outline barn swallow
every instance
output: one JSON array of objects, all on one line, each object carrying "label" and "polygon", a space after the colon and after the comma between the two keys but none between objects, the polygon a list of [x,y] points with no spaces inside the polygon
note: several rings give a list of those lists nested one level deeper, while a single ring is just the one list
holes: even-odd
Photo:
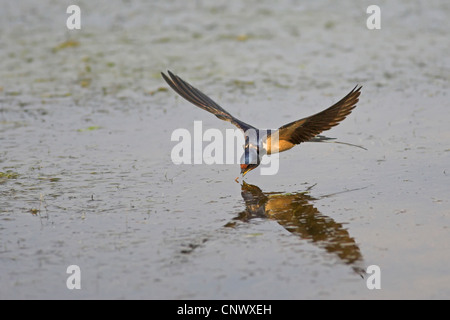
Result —
[{"label": "barn swallow", "polygon": [[230,122],[243,131],[245,138],[245,151],[241,158],[240,165],[242,176],[259,166],[262,156],[286,151],[303,142],[332,142],[350,145],[366,149],[360,146],[336,141],[329,141],[334,139],[319,134],[337,125],[348,116],[355,107],[359,99],[362,86],[356,86],[342,99],[330,107],[322,111],[311,116],[294,121],[282,126],[276,130],[261,130],[236,118],[203,93],[173,73],[168,71],[169,77],[161,72],[162,77],[172,89],[185,99],[200,108],[213,114],[219,119]]}]

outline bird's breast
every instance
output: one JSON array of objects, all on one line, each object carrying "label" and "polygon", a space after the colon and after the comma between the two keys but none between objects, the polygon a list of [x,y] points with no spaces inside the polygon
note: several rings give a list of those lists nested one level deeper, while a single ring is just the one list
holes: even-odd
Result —
[{"label": "bird's breast", "polygon": [[277,153],[285,151],[290,149],[296,145],[286,140],[271,139],[273,138],[269,135],[262,143],[263,147],[267,154]]}]

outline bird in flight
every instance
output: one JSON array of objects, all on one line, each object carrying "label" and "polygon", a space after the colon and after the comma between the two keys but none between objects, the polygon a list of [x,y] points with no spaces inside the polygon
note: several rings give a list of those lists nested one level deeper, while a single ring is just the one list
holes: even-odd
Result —
[{"label": "bird in flight", "polygon": [[285,151],[290,149],[299,144],[305,142],[334,142],[358,147],[364,149],[363,147],[347,143],[335,141],[328,141],[333,139],[319,134],[337,125],[348,116],[355,107],[359,99],[362,86],[356,86],[342,99],[330,107],[322,111],[311,116],[294,121],[282,126],[276,130],[261,130],[236,118],[203,93],[173,73],[168,70],[168,76],[161,72],[162,77],[172,89],[185,99],[200,108],[213,114],[218,118],[232,123],[244,132],[245,140],[245,151],[241,159],[240,167],[242,176],[259,166],[262,156]]}]

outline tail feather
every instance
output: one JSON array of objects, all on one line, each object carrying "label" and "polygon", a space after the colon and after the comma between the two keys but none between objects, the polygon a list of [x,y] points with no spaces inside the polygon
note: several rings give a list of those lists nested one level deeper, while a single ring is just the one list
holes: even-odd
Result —
[{"label": "tail feather", "polygon": [[322,135],[316,135],[316,136],[306,142],[321,142],[331,140],[335,140],[336,138],[327,137]]},{"label": "tail feather", "polygon": [[[366,150],[367,150],[366,148],[362,146],[344,142],[336,141],[335,142],[336,138],[332,138],[321,135],[316,135],[315,137],[307,141],[308,142],[319,142],[334,143],[346,145],[360,148]],[[332,141],[329,140],[334,140]]]}]

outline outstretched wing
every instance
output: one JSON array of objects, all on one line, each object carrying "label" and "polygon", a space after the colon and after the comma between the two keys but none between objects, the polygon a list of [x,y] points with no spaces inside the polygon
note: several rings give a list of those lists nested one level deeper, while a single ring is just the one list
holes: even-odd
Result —
[{"label": "outstretched wing", "polygon": [[221,107],[215,102],[199,90],[195,88],[191,85],[179,77],[168,71],[170,78],[161,72],[162,76],[172,89],[185,99],[195,105],[215,115],[218,118],[230,122],[245,132],[250,128],[255,129],[254,127],[250,125],[245,123],[234,117],[228,112]]},{"label": "outstretched wing", "polygon": [[358,88],[356,85],[353,90],[337,103],[321,112],[311,116],[292,122],[281,127],[278,130],[280,145],[282,145],[285,140],[288,145],[293,145],[308,141],[315,138],[320,133],[333,127],[346,118],[356,106],[360,94],[361,86]]}]

